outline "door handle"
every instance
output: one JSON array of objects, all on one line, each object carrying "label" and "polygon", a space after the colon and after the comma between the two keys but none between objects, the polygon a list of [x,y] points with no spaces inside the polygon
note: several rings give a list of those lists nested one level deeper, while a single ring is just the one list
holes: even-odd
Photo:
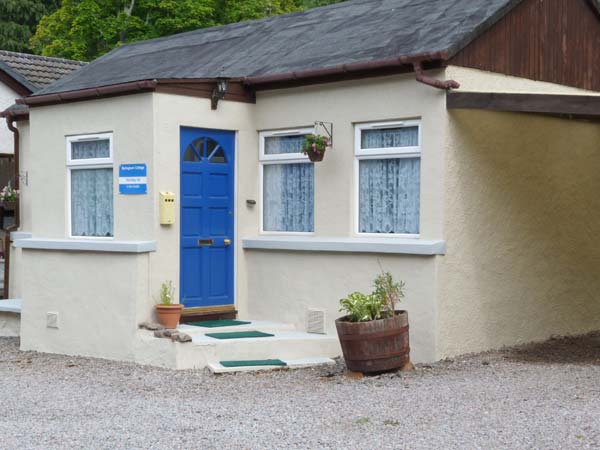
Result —
[{"label": "door handle", "polygon": [[224,245],[226,246],[230,246],[231,244],[231,240],[227,238],[225,239],[224,240]]}]

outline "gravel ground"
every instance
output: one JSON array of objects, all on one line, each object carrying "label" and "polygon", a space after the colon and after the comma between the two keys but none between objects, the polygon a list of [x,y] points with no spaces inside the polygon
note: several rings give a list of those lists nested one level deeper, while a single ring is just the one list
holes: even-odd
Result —
[{"label": "gravel ground", "polygon": [[600,332],[583,338],[552,340],[547,343],[464,357],[429,365],[420,365],[413,373],[391,374],[356,379],[345,374],[341,362],[337,367],[253,374],[213,376],[201,371],[178,372],[94,359],[18,352],[18,339],[0,338],[0,449],[277,449],[298,448],[321,449],[595,449],[600,448]]}]

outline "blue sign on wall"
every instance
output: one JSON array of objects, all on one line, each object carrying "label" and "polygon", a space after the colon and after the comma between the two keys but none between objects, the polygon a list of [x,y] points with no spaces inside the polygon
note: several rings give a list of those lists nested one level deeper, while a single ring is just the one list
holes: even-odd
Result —
[{"label": "blue sign on wall", "polygon": [[119,193],[127,195],[138,195],[147,194],[147,168],[146,164],[121,164],[119,170]]}]

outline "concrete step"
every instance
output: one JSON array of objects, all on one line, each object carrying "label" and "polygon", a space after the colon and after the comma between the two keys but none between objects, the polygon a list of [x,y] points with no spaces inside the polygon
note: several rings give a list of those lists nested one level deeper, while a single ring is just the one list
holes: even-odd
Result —
[{"label": "concrete step", "polygon": [[234,367],[226,367],[218,362],[212,362],[208,364],[208,367],[211,372],[215,374],[233,373],[254,372],[261,371],[284,370],[290,370],[314,367],[326,365],[335,365],[335,361],[333,359],[324,357],[316,357],[314,358],[310,358],[283,360],[287,365],[285,366],[256,366]]},{"label": "concrete step", "polygon": [[270,333],[281,331],[292,331],[296,328],[292,324],[288,324],[264,321],[253,321],[247,320],[252,323],[245,325],[241,325],[225,327],[216,327],[212,328],[193,326],[186,324],[179,324],[178,329],[192,337],[209,333],[214,333],[244,331],[260,331]]},{"label": "concrete step", "polygon": [[[208,367],[222,372],[225,368],[219,365],[219,361],[239,361],[277,359],[293,363],[294,368],[300,367],[303,361],[307,364],[321,364],[342,354],[337,336],[313,334],[290,330],[288,325],[271,323],[267,327],[241,329],[238,325],[235,330],[214,328],[200,332],[191,331],[192,343],[179,343],[163,338],[155,338],[152,332],[145,330],[138,330],[138,338],[136,343],[135,358],[137,363],[176,369],[200,369]],[[268,332],[274,335],[270,337],[233,339],[222,340],[209,337],[204,333],[232,331],[247,331],[254,330]],[[179,326],[183,332],[188,332],[187,326]],[[237,370],[237,371],[256,370],[265,370],[264,368],[256,369]]]},{"label": "concrete step", "polygon": [[203,335],[196,335],[191,338],[194,346],[214,348],[214,359],[210,358],[211,362],[227,360],[255,360],[274,359],[291,360],[321,357],[331,358],[340,355],[338,336],[314,334],[296,331],[271,331],[274,336],[261,338],[218,339]]}]

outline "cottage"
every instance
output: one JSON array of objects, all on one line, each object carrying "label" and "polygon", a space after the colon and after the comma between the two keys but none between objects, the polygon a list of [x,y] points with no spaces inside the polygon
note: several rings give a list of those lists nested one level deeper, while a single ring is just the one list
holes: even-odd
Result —
[{"label": "cottage", "polygon": [[[329,357],[338,353],[334,324],[340,298],[353,291],[369,289],[373,278],[383,268],[406,282],[413,360],[427,361],[560,335],[583,333],[600,328],[600,196],[600,79],[595,70],[600,60],[600,4],[584,0],[353,0],[299,13],[191,32],[123,46],[21,101],[29,111],[16,117],[20,133],[22,169],[29,174],[28,186],[22,186],[20,230],[13,238],[14,256],[25,269],[11,285],[11,297],[22,298],[21,341],[22,349],[102,357],[175,367],[203,367],[224,352],[239,359]],[[137,329],[139,323],[152,319],[154,300],[164,280],[173,280],[187,320],[203,317],[233,317],[271,322],[275,338],[214,348],[199,337],[191,344],[173,343]],[[300,151],[305,134],[316,132],[333,140],[322,162],[313,163]]]}]

